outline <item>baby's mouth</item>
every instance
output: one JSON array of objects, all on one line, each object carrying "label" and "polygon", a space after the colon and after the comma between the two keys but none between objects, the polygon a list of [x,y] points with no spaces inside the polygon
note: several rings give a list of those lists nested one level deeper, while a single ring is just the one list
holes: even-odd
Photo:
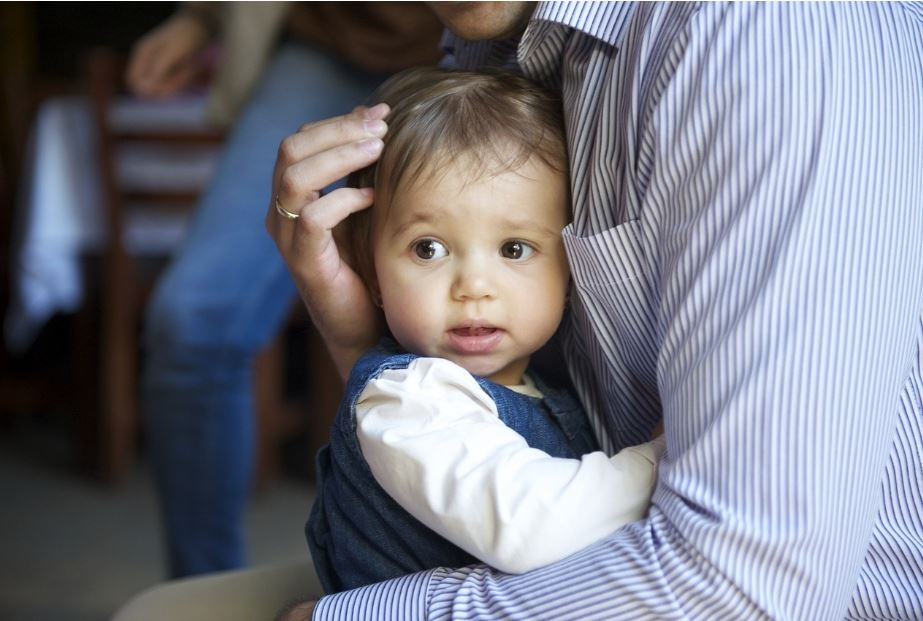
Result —
[{"label": "baby's mouth", "polygon": [[486,354],[498,346],[504,337],[504,331],[497,327],[486,325],[473,325],[471,326],[461,326],[448,330],[448,340],[450,348],[459,354],[468,355]]},{"label": "baby's mouth", "polygon": [[450,331],[462,337],[476,337],[489,335],[495,333],[498,329],[494,327],[486,326],[475,326],[471,327],[467,327],[455,328]]}]

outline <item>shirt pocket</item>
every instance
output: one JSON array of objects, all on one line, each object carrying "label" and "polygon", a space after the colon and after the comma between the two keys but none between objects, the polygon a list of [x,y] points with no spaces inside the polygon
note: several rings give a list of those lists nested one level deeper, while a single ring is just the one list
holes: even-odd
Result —
[{"label": "shirt pocket", "polygon": [[642,220],[631,220],[601,232],[588,236],[581,236],[575,233],[573,224],[568,225],[562,233],[575,283],[579,288],[588,289],[605,288],[639,278],[643,274]]},{"label": "shirt pocket", "polygon": [[[576,235],[571,224],[563,230],[563,235],[575,287],[571,306],[572,320],[587,350],[585,354],[591,362],[598,386],[604,393],[604,407],[610,416],[621,418],[620,412],[637,414],[644,413],[643,419],[658,417],[660,410],[656,384],[656,359],[659,341],[656,330],[656,318],[650,265],[644,251],[644,223],[640,220],[631,220],[596,234],[585,236]],[[622,427],[627,422],[615,420],[615,428]]]}]

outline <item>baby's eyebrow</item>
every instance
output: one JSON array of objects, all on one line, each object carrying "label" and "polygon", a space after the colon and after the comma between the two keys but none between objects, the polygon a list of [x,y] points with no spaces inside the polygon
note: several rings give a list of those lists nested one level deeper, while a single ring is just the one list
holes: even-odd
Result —
[{"label": "baby's eyebrow", "polygon": [[401,225],[396,228],[392,234],[394,237],[398,237],[414,226],[421,224],[428,224],[432,225],[440,219],[430,210],[420,210],[412,213]]},{"label": "baby's eyebrow", "polygon": [[555,237],[560,236],[562,230],[555,230],[539,223],[534,220],[527,218],[518,218],[514,214],[503,217],[503,222],[504,226],[515,231],[536,232],[543,235]]},{"label": "baby's eyebrow", "polygon": [[[526,217],[517,217],[513,214],[504,216],[501,222],[504,227],[513,231],[537,234],[549,237],[557,237],[561,235],[561,230],[555,230]],[[441,219],[438,211],[421,209],[412,213],[392,232],[392,236],[399,237],[415,226],[420,225],[433,225],[438,223]]]}]

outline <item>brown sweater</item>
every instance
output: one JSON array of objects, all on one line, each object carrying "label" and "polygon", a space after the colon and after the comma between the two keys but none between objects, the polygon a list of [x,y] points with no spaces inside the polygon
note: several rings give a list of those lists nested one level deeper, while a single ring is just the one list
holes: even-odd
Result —
[{"label": "brown sweater", "polygon": [[293,36],[323,49],[329,50],[360,68],[381,73],[392,73],[411,66],[437,63],[441,54],[438,45],[443,26],[433,12],[422,2],[299,2],[293,4],[286,26]]}]

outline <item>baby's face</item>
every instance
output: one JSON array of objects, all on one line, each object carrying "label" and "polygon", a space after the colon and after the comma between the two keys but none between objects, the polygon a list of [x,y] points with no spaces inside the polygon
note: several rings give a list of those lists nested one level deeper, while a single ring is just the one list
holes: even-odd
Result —
[{"label": "baby's face", "polygon": [[431,179],[398,190],[387,212],[373,224],[375,270],[388,325],[397,341],[408,350],[422,356],[447,358],[473,373],[507,385],[520,384],[530,356],[553,335],[562,317],[568,285],[568,268],[560,232],[568,221],[566,176],[533,159],[519,169],[469,182],[463,157]]}]

